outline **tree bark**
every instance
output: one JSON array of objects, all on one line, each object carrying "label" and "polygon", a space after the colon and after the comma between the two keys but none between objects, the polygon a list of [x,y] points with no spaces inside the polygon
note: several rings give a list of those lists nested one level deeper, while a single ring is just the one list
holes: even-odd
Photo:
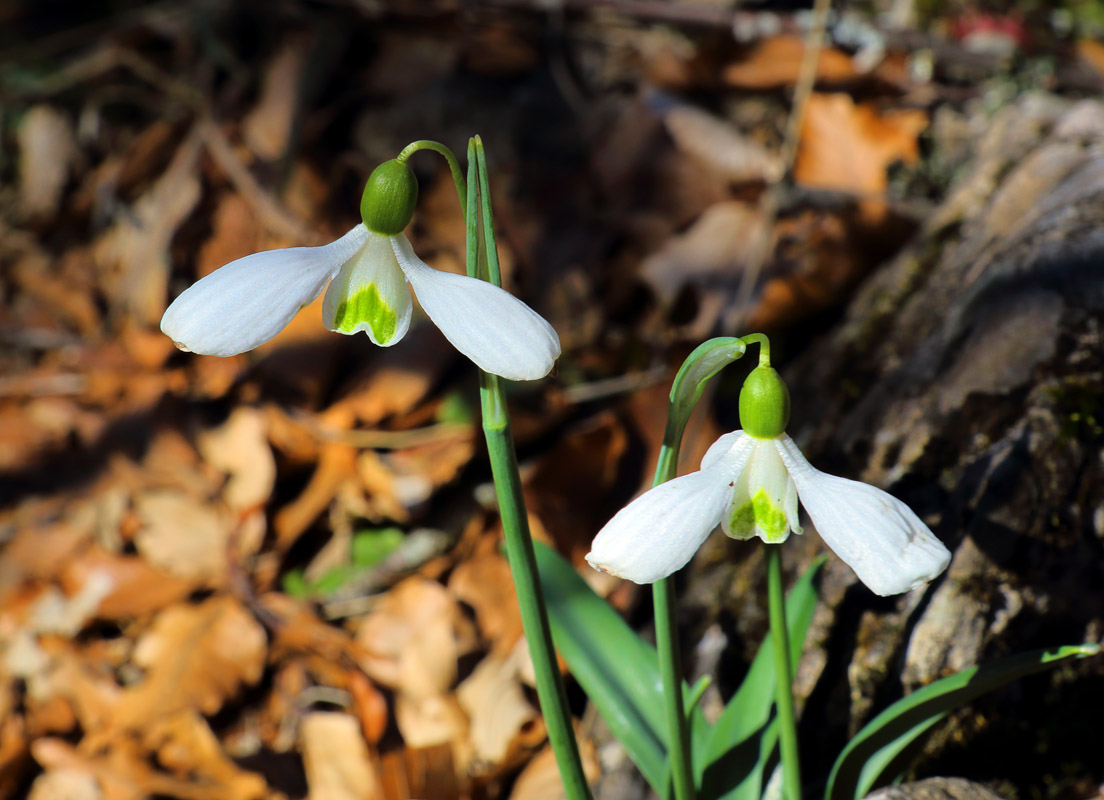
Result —
[{"label": "tree bark", "polygon": [[[794,399],[790,432],[816,467],[882,487],[908,502],[955,554],[948,571],[927,588],[898,598],[877,599],[835,558],[829,558],[822,584],[823,607],[817,614],[796,683],[804,702],[802,732],[810,775],[826,775],[840,747],[862,724],[902,694],[963,668],[1028,649],[1100,639],[1104,624],[1104,508],[1104,352],[1101,348],[1104,277],[1104,103],[1030,95],[995,115],[977,146],[970,169],[907,248],[860,287],[839,324],[782,369]],[[1003,786],[1041,789],[1048,776],[1071,770],[1088,790],[1104,777],[1098,741],[1080,707],[1101,702],[1103,662],[1096,658],[1012,685],[953,715],[929,736],[924,755],[914,766],[920,774],[955,774]],[[711,566],[707,555],[688,592],[700,602],[711,591],[730,597],[730,641],[763,629],[758,592],[733,591],[756,579],[756,558],[734,567]],[[811,525],[786,556],[797,573],[822,549]]]}]

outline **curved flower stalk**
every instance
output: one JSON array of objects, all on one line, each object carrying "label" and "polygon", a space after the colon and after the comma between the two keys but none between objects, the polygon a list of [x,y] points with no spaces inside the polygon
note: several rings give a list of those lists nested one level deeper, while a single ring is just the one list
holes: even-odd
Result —
[{"label": "curved flower stalk", "polygon": [[428,316],[456,348],[485,371],[511,380],[535,380],[548,374],[560,352],[559,338],[551,325],[522,301],[487,281],[432,269],[415,255],[403,231],[411,218],[417,195],[417,181],[406,162],[396,159],[380,165],[369,177],[361,204],[362,222],[333,243],[318,247],[295,247],[252,254],[220,268],[184,291],[167,309],[160,327],[181,349],[205,355],[231,356],[253,349],[277,335],[299,311],[326,290],[322,308],[326,328],[346,335],[364,331],[375,344],[388,347],[400,341],[408,330],[413,306],[409,284]]},{"label": "curved flower stalk", "polygon": [[799,499],[825,543],[854,570],[860,580],[878,595],[888,596],[916,589],[939,575],[949,563],[950,552],[906,504],[878,488],[815,470],[784,430],[789,410],[788,394],[777,372],[763,364],[752,371],[741,393],[740,408],[744,429],[720,436],[702,459],[700,470],[652,488],[616,514],[595,538],[586,559],[594,568],[640,583],[654,583],[683,567],[718,525],[732,538],[747,539],[756,536],[771,544],[782,543],[792,532],[801,534],[796,507]]}]

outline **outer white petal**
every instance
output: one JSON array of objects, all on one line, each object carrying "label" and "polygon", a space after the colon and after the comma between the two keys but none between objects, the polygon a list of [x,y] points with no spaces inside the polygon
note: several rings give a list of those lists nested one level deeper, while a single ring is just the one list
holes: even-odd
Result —
[{"label": "outer white petal", "polygon": [[357,253],[344,265],[327,290],[323,302],[323,317],[326,327],[332,331],[349,334],[364,330],[375,345],[390,346],[401,340],[408,330],[413,306],[409,288],[397,261],[389,236],[369,232],[367,240]]},{"label": "outer white petal", "polygon": [[550,324],[528,306],[504,290],[484,281],[433,269],[417,258],[404,235],[398,234],[391,239],[399,263],[426,313],[453,345],[485,371],[512,380],[535,380],[548,374],[560,352],[559,338]]},{"label": "outer white petal", "polygon": [[886,596],[901,593],[920,587],[940,574],[950,562],[951,554],[907,505],[887,493],[869,485],[822,473],[811,466],[791,438],[784,434],[776,441],[780,456],[794,480],[799,497],[825,543],[853,569],[862,582],[878,595]]},{"label": "outer white petal", "polygon": [[181,349],[205,355],[230,356],[250,350],[271,339],[284,328],[301,308],[314,300],[333,276],[364,244],[369,231],[362,225],[358,225],[341,238],[325,246],[287,248],[252,254],[222,267],[186,289],[167,309],[161,321],[161,329]]},{"label": "outer white petal", "polygon": [[700,465],[702,469],[707,469],[719,463],[722,459],[727,460],[731,458],[744,458],[744,464],[753,449],[755,440],[740,429],[721,436],[712,444],[703,457]]},{"label": "outer white petal", "polygon": [[746,463],[751,449],[749,440],[736,447],[726,447],[725,457],[718,457],[712,466],[662,484],[646,492],[616,514],[597,535],[586,558],[593,568],[639,583],[652,583],[670,575],[685,565],[719,522],[732,494],[734,481]]},{"label": "outer white petal", "polygon": [[642,584],[651,583],[671,575],[687,563],[719,522],[733,490],[716,470],[704,470],[674,479],[649,490],[617,513],[597,535],[586,558],[593,568]]}]

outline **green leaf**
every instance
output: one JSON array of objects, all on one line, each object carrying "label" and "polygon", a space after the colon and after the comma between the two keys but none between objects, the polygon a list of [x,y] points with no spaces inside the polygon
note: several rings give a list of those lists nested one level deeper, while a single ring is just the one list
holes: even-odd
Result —
[{"label": "green leaf", "polygon": [[888,769],[920,735],[933,726],[950,711],[962,707],[981,695],[1019,678],[1048,669],[1068,659],[1096,655],[1101,649],[1096,644],[1084,644],[1029,652],[965,670],[926,686],[899,700],[868,723],[846,746],[833,767],[826,791],[826,800],[858,800],[866,795],[878,784],[883,782]]},{"label": "green leaf", "polygon": [[[712,728],[707,740],[704,773],[701,777],[703,799],[722,798],[726,800],[760,800],[766,768],[777,742],[777,730],[770,718],[776,691],[776,678],[773,665],[772,644],[768,637],[760,647],[743,681]],[[786,613],[791,649],[791,665],[796,669],[817,602],[816,577],[826,559],[819,557],[806,571],[793,586],[787,597]]]},{"label": "green leaf", "polygon": [[373,567],[381,562],[402,544],[404,535],[400,528],[392,526],[383,528],[362,530],[354,534],[351,546],[351,558],[353,566],[361,569]]},{"label": "green leaf", "polygon": [[663,797],[667,792],[667,747],[661,683],[656,650],[639,638],[614,609],[593,591],[571,565],[556,552],[539,541],[534,541],[535,553],[556,647],[569,666],[572,673],[653,789]]},{"label": "green leaf", "polygon": [[435,418],[438,423],[460,425],[473,425],[478,422],[477,411],[461,392],[454,391],[445,395],[440,404],[436,413]]}]

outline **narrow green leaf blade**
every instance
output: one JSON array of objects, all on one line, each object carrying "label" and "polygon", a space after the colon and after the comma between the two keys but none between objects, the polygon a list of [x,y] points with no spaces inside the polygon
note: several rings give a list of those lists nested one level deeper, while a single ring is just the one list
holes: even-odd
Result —
[{"label": "narrow green leaf blade", "polygon": [[[773,667],[772,645],[768,638],[760,647],[743,681],[709,733],[704,761],[704,774],[701,780],[704,798],[722,798],[726,800],[759,800],[766,766],[777,741],[777,732],[770,720],[776,689],[776,678]],[[791,665],[796,669],[818,599],[815,580],[826,559],[819,557],[800,577],[787,596],[786,612],[791,648]]]},{"label": "narrow green leaf blade", "polygon": [[661,682],[656,651],[636,635],[615,610],[592,590],[570,564],[551,548],[535,540],[536,557],[556,648],[565,659],[575,677],[656,793],[665,797],[667,790],[667,753]]},{"label": "narrow green leaf blade", "polygon": [[981,695],[1012,681],[1050,668],[1068,659],[1095,655],[1101,650],[1098,644],[1085,644],[1027,652],[986,665],[973,667],[928,685],[897,701],[867,724],[846,746],[833,767],[826,790],[826,800],[858,800],[866,795],[883,780],[887,767],[921,735],[951,711],[967,704]]}]

